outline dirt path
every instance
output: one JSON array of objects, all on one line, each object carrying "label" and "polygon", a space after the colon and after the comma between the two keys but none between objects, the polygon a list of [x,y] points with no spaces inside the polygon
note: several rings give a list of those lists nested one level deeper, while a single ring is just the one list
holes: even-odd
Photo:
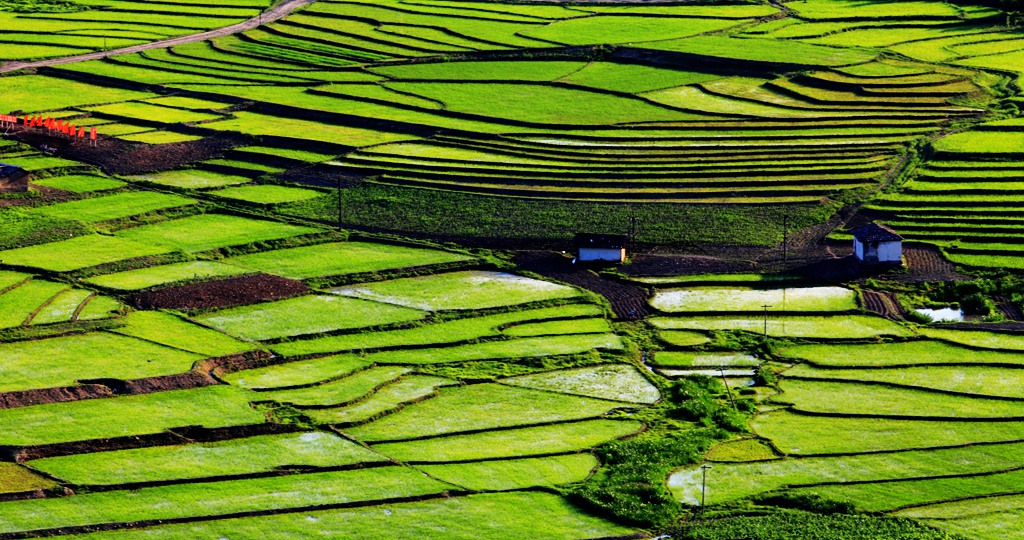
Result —
[{"label": "dirt path", "polygon": [[253,29],[263,24],[275,21],[289,14],[299,8],[316,0],[286,0],[269,9],[258,16],[240,23],[195,34],[186,35],[128,47],[74,56],[29,62],[8,62],[0,64],[0,74],[28,68],[35,68],[80,62],[101,59],[116,55],[136,53],[142,51],[162,48],[198,42],[239,33]]}]

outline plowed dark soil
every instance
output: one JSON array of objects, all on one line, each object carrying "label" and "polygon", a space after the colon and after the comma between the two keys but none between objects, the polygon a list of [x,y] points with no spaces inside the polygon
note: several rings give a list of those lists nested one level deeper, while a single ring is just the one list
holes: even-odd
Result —
[{"label": "plowed dark soil", "polygon": [[517,253],[515,261],[521,268],[556,280],[583,288],[604,296],[610,302],[617,317],[624,320],[639,320],[649,315],[646,290],[640,287],[624,284],[605,278],[586,268],[573,265],[570,260],[560,254],[551,252],[526,251]]},{"label": "plowed dark soil", "polygon": [[252,275],[187,285],[168,287],[156,290],[137,293],[129,298],[129,303],[138,309],[163,309],[196,310],[247,305],[266,301],[294,297],[310,292],[309,288],[301,282],[266,274]]}]

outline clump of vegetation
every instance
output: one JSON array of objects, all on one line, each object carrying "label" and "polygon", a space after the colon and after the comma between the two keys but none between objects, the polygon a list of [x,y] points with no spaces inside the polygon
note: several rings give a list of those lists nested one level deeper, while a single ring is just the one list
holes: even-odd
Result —
[{"label": "clump of vegetation", "polygon": [[676,520],[683,507],[665,486],[665,479],[671,471],[685,465],[699,462],[713,444],[729,437],[731,433],[747,431],[747,413],[752,411],[755,402],[745,398],[735,400],[735,407],[728,401],[726,390],[718,380],[710,377],[694,376],[675,381],[664,392],[664,399],[656,406],[634,413],[630,417],[644,421],[649,426],[645,432],[632,439],[610,442],[593,450],[603,465],[589,481],[575,489],[574,494],[589,504],[611,513],[620,519],[643,526],[664,527]]},{"label": "clump of vegetation", "polygon": [[823,515],[809,512],[795,511],[784,511],[761,515],[741,515],[711,519],[696,520],[685,523],[667,533],[673,538],[688,540],[728,540],[739,538],[754,540],[779,540],[795,538],[795,531],[813,531],[813,537],[818,540],[857,540],[867,538],[878,540],[891,540],[904,539],[929,540],[950,539],[954,537],[908,519],[838,514]]}]

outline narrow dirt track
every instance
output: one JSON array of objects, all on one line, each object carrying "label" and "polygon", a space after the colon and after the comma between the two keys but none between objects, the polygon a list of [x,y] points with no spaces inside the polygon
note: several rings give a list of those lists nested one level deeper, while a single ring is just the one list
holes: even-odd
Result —
[{"label": "narrow dirt track", "polygon": [[95,60],[117,55],[135,53],[143,51],[203,41],[214,38],[227,36],[253,29],[263,24],[275,21],[289,14],[300,7],[314,2],[316,0],[287,0],[269,9],[258,16],[240,23],[195,34],[186,35],[128,47],[74,56],[29,62],[7,62],[0,65],[0,73],[6,73],[28,68],[35,68]]}]

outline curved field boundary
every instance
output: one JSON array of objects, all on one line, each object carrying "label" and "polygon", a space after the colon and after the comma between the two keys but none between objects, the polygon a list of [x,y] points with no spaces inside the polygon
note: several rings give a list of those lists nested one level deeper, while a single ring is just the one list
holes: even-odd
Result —
[{"label": "curved field boundary", "polygon": [[203,41],[215,38],[236,34],[259,27],[263,24],[275,21],[286,16],[295,10],[316,1],[314,0],[286,0],[255,17],[243,22],[209,31],[117,49],[67,57],[31,62],[11,62],[0,64],[0,73],[7,73],[23,69],[44,67],[58,65],[103,59],[116,55],[137,53],[148,50],[168,47]]}]

